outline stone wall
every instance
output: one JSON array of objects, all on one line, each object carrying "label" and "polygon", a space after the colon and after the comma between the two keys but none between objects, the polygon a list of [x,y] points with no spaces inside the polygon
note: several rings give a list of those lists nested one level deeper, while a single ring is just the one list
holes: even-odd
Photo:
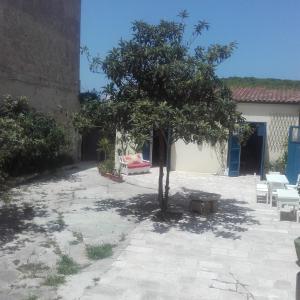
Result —
[{"label": "stone wall", "polygon": [[79,69],[80,47],[80,0],[0,0],[0,34],[1,38],[0,49],[0,95],[9,94],[16,96],[25,96],[29,97],[31,105],[40,111],[51,114],[62,124],[67,128],[71,143],[70,153],[76,160],[80,156],[79,138],[72,127],[71,120],[72,113],[79,109]]}]

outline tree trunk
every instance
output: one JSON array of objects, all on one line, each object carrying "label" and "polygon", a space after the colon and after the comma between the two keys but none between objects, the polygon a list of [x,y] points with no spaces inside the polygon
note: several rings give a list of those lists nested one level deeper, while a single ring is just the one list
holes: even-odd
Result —
[{"label": "tree trunk", "polygon": [[167,144],[167,149],[166,166],[166,176],[165,191],[164,204],[167,210],[168,205],[169,193],[169,178],[170,172],[171,154],[171,131],[172,130],[168,129]]},{"label": "tree trunk", "polygon": [[163,184],[163,180],[164,172],[163,174],[164,162],[164,147],[165,147],[164,143],[164,139],[163,134],[160,129],[159,131],[158,129],[159,145],[159,172],[158,191],[158,200],[160,207],[164,212],[165,208],[164,205]]}]

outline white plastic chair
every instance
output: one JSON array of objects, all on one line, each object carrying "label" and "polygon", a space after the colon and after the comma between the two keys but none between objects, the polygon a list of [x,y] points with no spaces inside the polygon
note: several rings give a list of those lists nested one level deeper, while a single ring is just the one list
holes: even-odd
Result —
[{"label": "white plastic chair", "polygon": [[259,183],[257,184],[256,185],[256,200],[258,203],[259,198],[265,198],[267,204],[268,202],[268,193],[269,195],[268,185],[265,183]]},{"label": "white plastic chair", "polygon": [[278,195],[277,190],[280,189],[286,189],[285,185],[282,183],[277,182],[273,182],[269,184],[269,198],[271,208],[273,205],[273,197],[276,202],[277,202]]},{"label": "white plastic chair", "polygon": [[290,190],[284,189],[286,190],[277,190],[278,194],[277,207],[279,210],[285,210],[288,208],[290,212],[291,208],[292,208],[293,211],[298,211],[299,209],[299,204],[300,198],[298,192],[295,190]]}]

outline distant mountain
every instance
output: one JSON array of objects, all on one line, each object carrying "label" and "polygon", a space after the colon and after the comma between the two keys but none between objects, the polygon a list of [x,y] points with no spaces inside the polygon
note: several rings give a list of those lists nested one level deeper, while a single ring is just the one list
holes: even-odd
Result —
[{"label": "distant mountain", "polygon": [[261,79],[263,78],[247,77],[229,77],[227,78],[222,78],[223,81],[230,87],[263,87],[273,89],[300,89],[300,80],[286,80],[269,78]]}]

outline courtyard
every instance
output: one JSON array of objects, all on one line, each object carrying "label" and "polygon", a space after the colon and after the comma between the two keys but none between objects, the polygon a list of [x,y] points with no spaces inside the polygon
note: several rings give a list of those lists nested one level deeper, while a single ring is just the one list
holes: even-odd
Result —
[{"label": "courtyard", "polygon": [[[280,221],[277,209],[256,201],[255,183],[257,179],[253,176],[242,176],[234,178],[179,171],[171,173],[171,190],[170,209],[167,215],[162,215],[156,202],[156,193],[158,170],[153,168],[149,174],[127,176],[124,183],[116,183],[99,175],[93,164],[82,163],[64,169],[53,174],[35,179],[11,190],[0,210],[0,298],[5,300],[52,299],[86,300],[91,299],[276,299],[295,299],[296,289],[296,277],[299,270],[293,240],[299,235],[300,225],[294,221]],[[217,212],[207,217],[189,212],[189,199],[192,194],[219,199]],[[57,273],[57,263],[62,255],[70,256],[79,267],[77,274],[65,275],[63,283],[44,284],[48,277]],[[87,245],[112,245],[112,256],[94,261],[86,253]]]}]

